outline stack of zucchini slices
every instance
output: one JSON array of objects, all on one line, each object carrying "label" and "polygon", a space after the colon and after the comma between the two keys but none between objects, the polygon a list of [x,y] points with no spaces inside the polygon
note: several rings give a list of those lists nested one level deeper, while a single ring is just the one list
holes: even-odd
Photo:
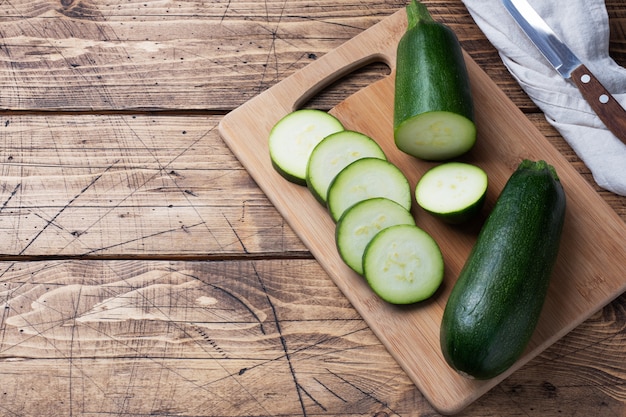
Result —
[{"label": "stack of zucchini slices", "polygon": [[336,224],[335,240],[339,254],[346,265],[364,278],[375,293],[388,303],[399,304],[416,303],[432,296],[442,283],[444,268],[443,256],[435,240],[416,225],[411,209],[413,196],[409,182],[400,169],[390,162],[377,142],[363,133],[344,129],[338,119],[328,113],[315,110],[297,110],[280,119],[270,133],[269,144],[272,164],[285,179],[308,187],[314,197],[328,209],[328,213]]}]

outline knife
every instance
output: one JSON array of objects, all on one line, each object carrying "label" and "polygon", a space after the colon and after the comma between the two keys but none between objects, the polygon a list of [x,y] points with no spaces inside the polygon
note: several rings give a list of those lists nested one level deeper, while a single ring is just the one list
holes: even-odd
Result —
[{"label": "knife", "polygon": [[548,25],[526,0],[502,0],[505,7],[525,33],[551,65],[566,79],[570,79],[576,86],[594,111],[609,130],[626,145],[626,111],[579,59],[575,55],[566,44],[562,42]]}]

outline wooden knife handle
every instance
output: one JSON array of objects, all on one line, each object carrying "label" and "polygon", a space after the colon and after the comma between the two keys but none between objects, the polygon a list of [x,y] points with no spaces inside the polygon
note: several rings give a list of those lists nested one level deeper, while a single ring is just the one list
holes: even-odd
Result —
[{"label": "wooden knife handle", "polygon": [[615,99],[589,70],[584,65],[580,65],[571,73],[571,79],[581,92],[583,96],[608,129],[619,139],[626,144],[626,111]]}]

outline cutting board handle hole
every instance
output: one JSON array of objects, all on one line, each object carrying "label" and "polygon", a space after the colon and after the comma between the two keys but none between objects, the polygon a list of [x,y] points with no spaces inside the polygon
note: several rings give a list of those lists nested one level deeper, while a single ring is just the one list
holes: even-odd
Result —
[{"label": "cutting board handle hole", "polygon": [[296,103],[296,109],[311,108],[323,110],[329,110],[337,105],[358,91],[390,75],[392,70],[386,60],[379,57],[374,57],[373,59],[360,65],[351,68],[347,68],[345,72],[329,79],[326,84],[322,84],[311,90]]}]

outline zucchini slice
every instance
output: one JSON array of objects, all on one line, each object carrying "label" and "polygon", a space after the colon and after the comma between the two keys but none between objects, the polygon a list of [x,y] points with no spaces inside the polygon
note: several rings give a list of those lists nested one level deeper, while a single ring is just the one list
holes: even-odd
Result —
[{"label": "zucchini slice", "polygon": [[337,223],[335,237],[339,254],[345,263],[358,274],[363,275],[363,255],[365,248],[374,236],[382,230],[393,225],[403,224],[416,225],[412,214],[405,208],[399,204],[386,198],[379,197],[365,200],[355,204],[345,211]]},{"label": "zucchini slice", "polygon": [[356,160],[366,157],[373,157],[381,159],[386,159],[385,155],[378,143],[368,136],[359,132],[349,130],[346,130],[329,135],[315,146],[309,158],[306,173],[306,182],[308,187],[319,202],[325,205],[329,186],[336,175],[345,167]]},{"label": "zucchini slice", "polygon": [[472,148],[476,140],[476,128],[474,122],[474,109],[470,86],[470,82],[461,47],[455,34],[450,28],[433,20],[425,5],[416,0],[412,0],[407,6],[408,29],[397,45],[394,108],[394,135],[396,146],[405,153],[426,160],[446,160],[462,155]]},{"label": "zucchini slice", "polygon": [[417,204],[431,214],[451,224],[459,224],[467,221],[476,215],[482,209],[485,199],[488,186],[488,177],[484,170],[474,165],[458,162],[448,162],[430,169],[421,177],[417,184],[415,194]]},{"label": "zucchini slice", "polygon": [[433,238],[423,230],[413,225],[395,225],[387,228],[378,233],[367,246],[363,258],[363,267],[364,275],[369,285],[376,294],[386,301],[393,304],[410,304],[425,300],[434,294],[442,283],[444,272],[444,260],[439,247]]},{"label": "zucchini slice", "polygon": [[328,113],[313,109],[302,109],[289,113],[276,123],[269,134],[269,151],[272,164],[277,171],[286,179],[300,185],[306,185],[306,171],[309,158],[314,147],[327,136],[334,133],[345,129],[339,120]]},{"label": "zucchini slice", "polygon": [[412,198],[409,182],[400,169],[387,160],[369,157],[359,159],[346,166],[333,180],[328,188],[327,205],[332,218],[336,223],[345,211],[353,205],[367,199],[377,197],[384,197],[394,201],[410,211]]}]

